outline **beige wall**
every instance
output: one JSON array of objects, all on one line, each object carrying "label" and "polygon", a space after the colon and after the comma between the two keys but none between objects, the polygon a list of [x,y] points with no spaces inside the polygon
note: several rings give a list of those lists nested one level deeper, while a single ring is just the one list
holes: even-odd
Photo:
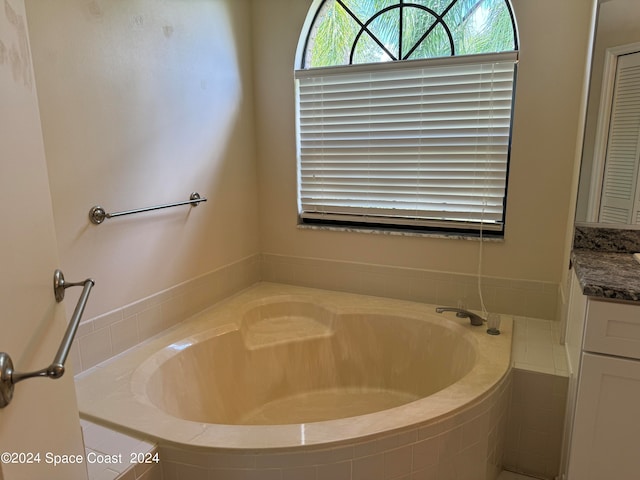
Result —
[{"label": "beige wall", "polygon": [[[0,236],[0,264],[2,268],[0,278],[0,350],[9,354],[17,372],[30,372],[47,367],[53,360],[66,328],[65,307],[56,303],[53,292],[53,274],[59,263],[42,137],[23,0],[4,0],[0,8],[0,222],[2,230]],[[82,480],[87,478],[85,464],[62,465],[54,469],[46,463],[45,452],[72,455],[83,454],[83,447],[71,368],[68,374],[55,381],[44,378],[29,379],[15,385],[13,401],[0,411],[0,452],[41,452],[41,463],[27,464],[7,463],[1,467],[0,478],[11,480],[46,478],[53,480]],[[66,302],[75,305],[79,292],[69,292]]]},{"label": "beige wall", "polygon": [[[576,139],[579,129],[580,106],[588,42],[591,3],[584,0],[514,0],[513,4],[518,21],[521,44],[510,173],[505,239],[503,243],[487,243],[484,248],[484,273],[489,276],[559,283],[564,269],[565,235],[574,192],[572,186]],[[478,264],[478,242],[421,237],[405,237],[297,229],[296,224],[296,171],[293,69],[295,52],[302,25],[311,2],[307,0],[264,0],[254,2],[253,23],[257,142],[260,188],[260,229],[263,252],[269,254],[381,264],[464,274],[474,274]]]},{"label": "beige wall", "polygon": [[[97,294],[85,316],[100,315],[261,252],[276,258],[287,257],[403,267],[464,276],[468,284],[477,270],[479,242],[423,237],[405,237],[297,229],[296,224],[296,173],[293,78],[295,49],[311,0],[212,0],[204,2],[133,0],[127,2],[70,0],[52,2],[26,1],[61,264],[69,278],[95,277]],[[503,281],[540,282],[549,300],[543,311],[555,311],[555,291],[565,269],[565,238],[574,193],[571,187],[589,23],[590,1],[516,0],[514,5],[519,22],[521,46],[505,241],[484,245],[483,274]],[[116,211],[185,199],[195,189],[210,200],[197,208],[184,207],[109,220],[99,227],[89,224],[86,213],[95,203]]]},{"label": "beige wall", "polygon": [[[249,0],[169,1],[26,0],[27,11],[60,256],[67,278],[93,277],[96,281],[95,296],[88,307],[86,317],[110,311],[258,252],[257,190],[253,132],[251,53]],[[194,190],[209,199],[196,208],[182,207],[109,220],[97,227],[88,222],[88,209],[99,203],[109,212],[186,200]]]}]

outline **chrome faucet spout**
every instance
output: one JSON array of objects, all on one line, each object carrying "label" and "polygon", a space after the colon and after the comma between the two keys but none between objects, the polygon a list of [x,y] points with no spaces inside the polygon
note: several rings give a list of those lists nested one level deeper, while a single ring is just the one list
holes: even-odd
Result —
[{"label": "chrome faucet spout", "polygon": [[476,326],[482,326],[484,322],[484,319],[478,315],[472,312],[463,309],[451,307],[437,307],[436,310],[437,313],[450,312],[456,312],[456,316],[463,318],[469,318],[471,325]]}]

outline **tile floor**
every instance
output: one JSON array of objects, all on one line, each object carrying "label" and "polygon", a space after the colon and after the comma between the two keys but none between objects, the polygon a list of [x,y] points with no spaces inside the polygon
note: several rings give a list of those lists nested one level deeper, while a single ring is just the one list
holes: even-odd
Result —
[{"label": "tile floor", "polygon": [[504,471],[499,475],[498,480],[533,480],[533,477],[526,476],[511,472],[505,471]]}]

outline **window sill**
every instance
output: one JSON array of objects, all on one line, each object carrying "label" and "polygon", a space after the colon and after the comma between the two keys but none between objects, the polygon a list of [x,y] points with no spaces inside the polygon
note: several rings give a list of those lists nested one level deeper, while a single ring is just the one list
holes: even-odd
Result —
[{"label": "window sill", "polygon": [[[424,232],[377,228],[366,228],[346,226],[320,225],[303,224],[299,223],[296,228],[303,230],[315,230],[370,234],[377,235],[384,235],[410,237],[422,237],[459,240],[476,241],[480,241],[479,234],[460,233],[450,232]],[[485,242],[503,243],[505,237],[485,236],[481,239]]]}]

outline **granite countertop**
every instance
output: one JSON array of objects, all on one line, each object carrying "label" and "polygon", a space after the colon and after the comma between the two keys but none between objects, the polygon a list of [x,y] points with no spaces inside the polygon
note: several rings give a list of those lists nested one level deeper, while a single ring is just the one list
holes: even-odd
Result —
[{"label": "granite countertop", "polygon": [[640,264],[633,257],[633,253],[640,252],[640,230],[622,230],[587,227],[577,227],[571,259],[573,267],[585,295],[610,299],[640,302]]},{"label": "granite countertop", "polygon": [[631,253],[606,252],[582,249],[574,249],[572,253],[572,263],[584,295],[598,297],[621,300],[636,301],[640,302],[640,264],[633,257]]}]

